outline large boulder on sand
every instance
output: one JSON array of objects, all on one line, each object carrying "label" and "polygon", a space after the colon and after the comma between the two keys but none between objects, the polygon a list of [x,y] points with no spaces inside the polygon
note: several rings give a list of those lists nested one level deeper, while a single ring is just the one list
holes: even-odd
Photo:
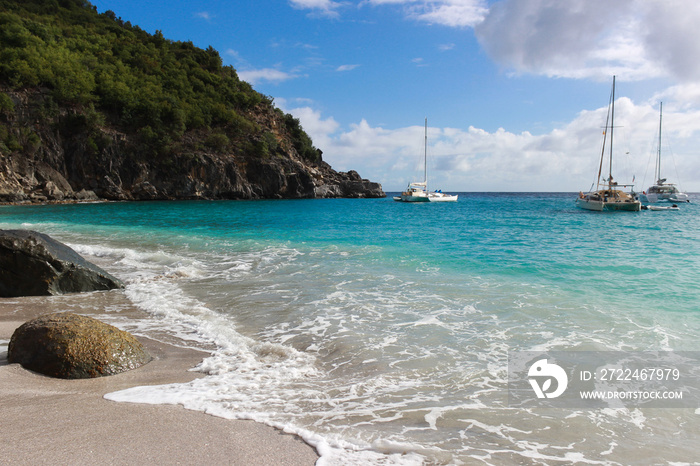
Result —
[{"label": "large boulder on sand", "polygon": [[8,362],[21,364],[24,368],[53,377],[69,379],[92,378],[116,374],[139,367],[152,359],[137,339],[129,333],[95,319],[71,313],[45,315],[25,323],[15,330],[8,347]]},{"label": "large boulder on sand", "polygon": [[41,295],[55,295],[67,293],[123,288],[123,283],[97,266],[87,261],[69,247],[43,234],[27,230],[0,230],[0,297],[36,296]]}]

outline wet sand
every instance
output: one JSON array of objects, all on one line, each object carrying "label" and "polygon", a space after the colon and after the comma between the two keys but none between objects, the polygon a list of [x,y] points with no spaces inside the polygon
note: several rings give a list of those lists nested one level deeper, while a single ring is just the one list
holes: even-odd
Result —
[{"label": "wet sand", "polygon": [[[276,465],[313,465],[318,458],[315,450],[297,437],[252,421],[229,420],[185,409],[180,406],[116,403],[103,398],[104,394],[134,386],[184,382],[203,375],[187,370],[198,364],[208,353],[146,338],[138,338],[155,359],[138,369],[117,375],[95,379],[65,380],[47,377],[24,369],[17,364],[8,364],[6,351],[0,350],[0,412],[2,416],[0,431],[0,464],[73,464],[150,465],[157,464]],[[80,312],[99,318],[99,310],[93,307],[96,301],[124,300],[117,291],[87,297],[80,295],[57,298],[0,298],[0,345],[7,345],[15,328],[30,319],[46,313],[67,311]]]}]

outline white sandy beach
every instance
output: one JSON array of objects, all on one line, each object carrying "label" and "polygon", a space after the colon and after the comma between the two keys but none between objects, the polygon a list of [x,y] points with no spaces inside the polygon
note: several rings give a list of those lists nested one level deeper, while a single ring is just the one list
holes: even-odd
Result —
[{"label": "white sandy beach", "polygon": [[[0,352],[0,412],[2,416],[0,431],[0,463],[21,465],[54,464],[90,465],[99,464],[124,465],[180,464],[275,465],[313,465],[318,457],[314,449],[296,437],[252,421],[228,420],[185,409],[180,406],[116,403],[103,398],[104,394],[134,386],[184,382],[202,375],[188,370],[200,362],[206,353],[141,338],[142,342],[155,359],[141,368],[114,376],[81,380],[64,380],[47,377],[24,369],[17,364],[8,364],[6,351]],[[45,313],[63,311],[72,297],[61,298],[61,306],[54,306],[51,298],[0,299],[0,341],[8,342],[15,328],[27,320]],[[91,316],[100,312],[96,309],[91,309]]]}]

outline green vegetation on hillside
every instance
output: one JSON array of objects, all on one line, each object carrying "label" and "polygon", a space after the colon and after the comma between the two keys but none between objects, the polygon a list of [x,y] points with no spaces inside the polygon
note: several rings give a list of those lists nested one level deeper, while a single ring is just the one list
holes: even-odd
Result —
[{"label": "green vegetation on hillside", "polygon": [[[266,157],[277,149],[277,139],[245,116],[260,105],[272,108],[272,99],[258,93],[247,83],[240,80],[232,66],[223,66],[219,53],[210,46],[206,50],[196,47],[190,42],[177,42],[164,38],[160,31],[150,34],[109,12],[98,14],[95,7],[85,0],[0,0],[0,87],[16,90],[29,89],[47,89],[48,100],[43,109],[47,117],[55,117],[60,109],[72,109],[74,116],[64,120],[73,130],[96,134],[90,141],[98,151],[102,142],[94,129],[107,122],[123,131],[137,134],[141,144],[152,149],[147,153],[164,155],[188,134],[195,134],[207,149],[216,152],[244,152]],[[319,154],[296,118],[274,109],[281,116],[297,152],[306,160],[318,162]],[[0,143],[12,151],[18,140],[0,121]],[[0,114],[12,112],[12,102],[5,93],[0,92]]]}]

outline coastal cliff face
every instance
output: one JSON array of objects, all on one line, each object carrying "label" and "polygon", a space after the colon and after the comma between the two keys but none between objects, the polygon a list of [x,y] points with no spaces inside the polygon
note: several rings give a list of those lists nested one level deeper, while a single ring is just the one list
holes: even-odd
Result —
[{"label": "coastal cliff face", "polygon": [[[111,200],[324,198],[338,197],[373,198],[386,196],[380,184],[364,179],[355,171],[337,172],[322,160],[320,150],[316,160],[311,161],[301,158],[284,131],[284,125],[278,112],[261,104],[251,110],[248,116],[260,126],[260,135],[252,133],[227,144],[227,150],[219,150],[210,134],[200,133],[184,134],[176,148],[163,157],[144,144],[139,134],[121,131],[106,124],[97,127],[88,120],[89,116],[68,108],[49,118],[41,114],[46,105],[46,90],[39,89],[14,91],[0,88],[11,101],[12,112],[5,111],[0,114],[0,121],[16,142],[14,150],[9,150],[6,144],[0,144],[0,202],[33,202],[106,199]],[[260,137],[271,139],[262,151]]]},{"label": "coastal cliff face", "polygon": [[272,98],[258,93],[229,66],[224,66],[217,51],[166,39],[159,30],[151,35],[108,11],[101,14],[87,0],[0,0],[0,202],[33,202],[100,199],[117,200],[305,198],[334,197],[385,197],[380,185],[361,178],[356,172],[337,172],[328,165],[301,126],[299,120],[275,107]]}]

